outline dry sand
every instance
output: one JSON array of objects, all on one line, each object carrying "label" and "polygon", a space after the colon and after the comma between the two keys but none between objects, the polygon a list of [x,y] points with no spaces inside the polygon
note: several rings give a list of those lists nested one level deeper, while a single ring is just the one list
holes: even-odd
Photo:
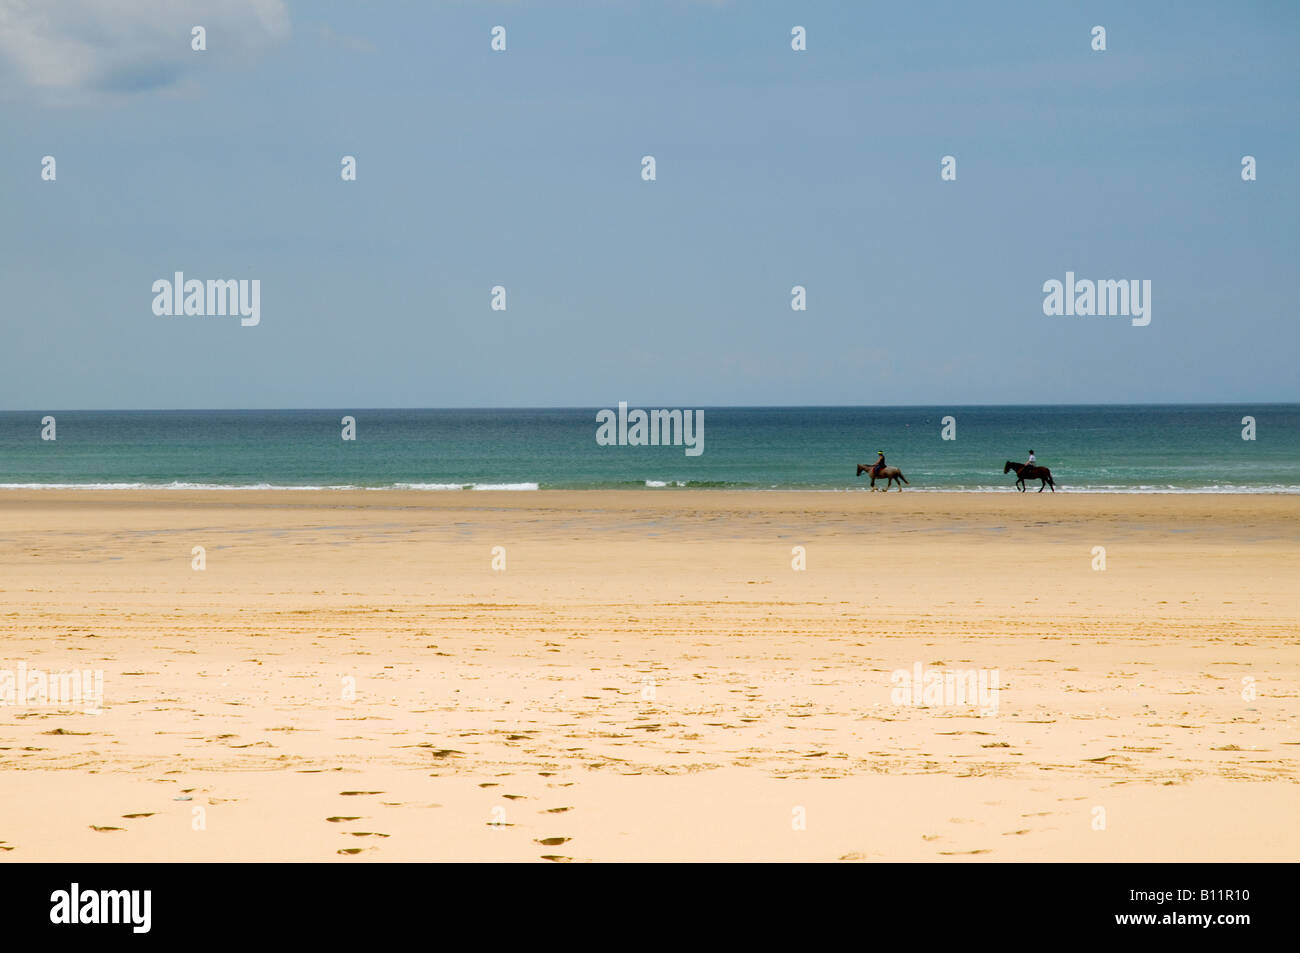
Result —
[{"label": "dry sand", "polygon": [[[0,670],[103,670],[103,712],[61,704],[0,706],[0,860],[466,860],[1299,860],[1300,496],[729,492],[676,490],[503,493],[84,491],[0,492]],[[997,712],[982,716],[972,704],[896,705],[890,673],[919,664],[927,670],[998,670]],[[191,569],[193,546],[206,547],[206,570]],[[806,570],[791,569],[794,546],[806,547]],[[505,547],[505,571],[492,569],[495,546]],[[1096,546],[1105,547],[1106,569],[1093,569]]]}]

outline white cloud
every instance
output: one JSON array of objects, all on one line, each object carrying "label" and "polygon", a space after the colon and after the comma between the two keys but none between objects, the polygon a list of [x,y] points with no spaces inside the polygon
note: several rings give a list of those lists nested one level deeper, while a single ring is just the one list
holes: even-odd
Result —
[{"label": "white cloud", "polygon": [[[205,56],[223,59],[252,54],[288,36],[289,16],[283,0],[0,0],[0,58],[20,81],[39,90],[68,93],[87,91],[126,93],[174,85]],[[208,53],[191,51],[191,29],[198,24],[206,28]]]}]

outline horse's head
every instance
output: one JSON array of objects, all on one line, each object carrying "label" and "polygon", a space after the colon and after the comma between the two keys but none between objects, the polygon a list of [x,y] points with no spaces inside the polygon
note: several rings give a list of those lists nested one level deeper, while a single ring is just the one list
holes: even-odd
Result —
[{"label": "horse's head", "polygon": [[1014,464],[1010,461],[1006,461],[1004,468],[1004,474],[1010,472]]},{"label": "horse's head", "polygon": [[857,468],[856,476],[859,476],[868,469],[868,468],[863,465],[859,464]]}]

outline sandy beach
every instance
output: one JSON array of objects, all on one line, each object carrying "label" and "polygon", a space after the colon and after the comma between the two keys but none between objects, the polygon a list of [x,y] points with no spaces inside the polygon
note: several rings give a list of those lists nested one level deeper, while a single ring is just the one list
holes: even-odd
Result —
[{"label": "sandy beach", "polygon": [[[576,492],[6,491],[0,494],[0,671],[102,672],[102,706],[12,701],[0,709],[0,860],[605,861],[656,860],[1066,861],[1300,860],[1300,496],[749,492],[669,490]],[[996,674],[995,711],[961,700],[899,700],[896,672]]]}]

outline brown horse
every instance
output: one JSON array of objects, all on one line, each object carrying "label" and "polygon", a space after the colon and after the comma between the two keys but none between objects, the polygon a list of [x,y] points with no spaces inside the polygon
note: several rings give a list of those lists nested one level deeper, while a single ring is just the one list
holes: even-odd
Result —
[{"label": "brown horse", "polygon": [[858,464],[856,476],[861,476],[864,472],[871,475],[871,488],[874,492],[877,489],[875,485],[877,478],[887,478],[887,485],[882,492],[886,492],[895,482],[899,483],[898,489],[901,493],[903,483],[911,484],[897,467],[887,466],[880,469],[878,473],[874,470],[873,465],[866,465]]},{"label": "brown horse", "polygon": [[1025,479],[1040,479],[1041,483],[1039,492],[1041,493],[1045,487],[1051,486],[1053,494],[1055,490],[1055,485],[1050,471],[1047,467],[1033,466],[1009,461],[1005,461],[1004,474],[1014,470],[1017,475],[1016,486],[1021,492],[1025,492]]}]

